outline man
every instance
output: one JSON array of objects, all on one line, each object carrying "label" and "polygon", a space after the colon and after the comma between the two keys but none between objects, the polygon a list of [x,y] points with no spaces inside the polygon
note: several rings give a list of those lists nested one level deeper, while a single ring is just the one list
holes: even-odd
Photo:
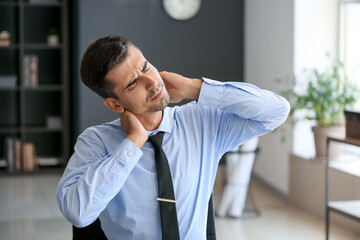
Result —
[{"label": "man", "polygon": [[[157,177],[154,156],[154,149],[148,138],[160,132],[164,132],[162,148],[168,160],[173,183],[180,239],[205,239],[208,201],[212,191],[219,159],[224,153],[253,138],[271,131],[284,122],[289,112],[289,105],[287,101],[273,93],[245,83],[223,83],[207,79],[190,79],[174,73],[164,72],[159,73],[134,45],[125,37],[111,36],[97,40],[87,48],[81,62],[81,79],[87,86],[104,98],[104,104],[120,114],[120,119],[86,129],[79,137],[75,146],[75,152],[69,161],[57,190],[57,197],[60,208],[67,219],[77,227],[85,227],[100,217],[101,225],[108,239],[161,239],[162,233],[159,209]],[[179,102],[185,99],[197,100],[180,107],[168,108],[169,102]]]}]

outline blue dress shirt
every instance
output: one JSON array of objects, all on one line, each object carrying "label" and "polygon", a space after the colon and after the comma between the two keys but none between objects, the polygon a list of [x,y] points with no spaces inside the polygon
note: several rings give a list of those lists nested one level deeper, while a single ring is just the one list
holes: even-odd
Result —
[{"label": "blue dress shirt", "polygon": [[[285,99],[269,91],[263,90],[251,84],[229,82],[225,83],[203,78],[203,83],[198,100],[179,107],[167,108],[163,109],[163,117],[158,129],[148,134],[154,135],[159,131],[164,131],[163,149],[168,159],[173,180],[180,235],[181,239],[199,240],[206,239],[207,210],[209,198],[212,192],[219,159],[224,153],[253,138],[271,131],[284,122],[289,112],[289,104]],[[127,135],[121,127],[119,118],[115,121],[88,128],[79,136],[72,156],[59,183],[57,191],[57,199],[62,213],[72,224],[78,227],[87,226],[100,217],[102,227],[108,239],[161,239],[161,229],[159,205],[156,199],[158,190],[153,146],[148,142],[139,150],[131,141],[126,139]]]}]

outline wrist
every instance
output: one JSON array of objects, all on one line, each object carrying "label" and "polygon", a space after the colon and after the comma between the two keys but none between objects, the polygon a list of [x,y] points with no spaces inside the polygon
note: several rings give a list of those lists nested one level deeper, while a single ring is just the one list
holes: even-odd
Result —
[{"label": "wrist", "polygon": [[143,134],[139,133],[130,133],[132,134],[128,134],[126,138],[133,142],[137,148],[138,147],[140,149],[142,148],[146,141],[147,141],[148,137],[147,133]]}]

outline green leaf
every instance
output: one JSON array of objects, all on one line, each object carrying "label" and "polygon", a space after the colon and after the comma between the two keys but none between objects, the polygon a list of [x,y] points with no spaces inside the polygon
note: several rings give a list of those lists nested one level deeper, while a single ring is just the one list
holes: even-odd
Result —
[{"label": "green leaf", "polygon": [[[300,82],[307,82],[306,91],[304,94],[299,94],[294,90],[297,85],[298,78],[277,78],[276,82],[288,88],[281,91],[284,97],[289,100],[291,107],[290,113],[292,117],[297,111],[301,111],[305,109],[309,110],[309,114],[307,114],[302,118],[305,120],[316,120],[320,125],[325,126],[338,125],[344,118],[344,111],[345,107],[350,106],[360,97],[360,92],[359,88],[355,83],[348,80],[344,73],[344,64],[339,60],[335,60],[329,68],[322,71],[315,68],[310,70],[311,71],[304,70],[305,78]],[[294,119],[295,122],[302,119]]]}]

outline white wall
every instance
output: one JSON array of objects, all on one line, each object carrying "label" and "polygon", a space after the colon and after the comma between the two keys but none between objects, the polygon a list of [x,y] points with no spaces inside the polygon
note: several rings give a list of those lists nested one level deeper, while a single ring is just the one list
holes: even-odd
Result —
[{"label": "white wall", "polygon": [[[282,88],[273,80],[280,76],[299,76],[304,68],[323,67],[328,63],[325,56],[325,52],[330,52],[332,57],[336,57],[337,31],[337,0],[245,0],[245,81],[252,83],[260,87],[277,92]],[[280,131],[266,135],[260,138],[261,152],[255,167],[255,173],[282,194],[287,195],[289,191],[289,153],[293,151],[297,154],[306,157],[312,157],[314,153],[313,137],[309,123],[296,125],[294,131],[289,123],[282,126]],[[279,139],[282,135],[281,130],[286,137],[286,142],[282,143]]]},{"label": "white wall", "polygon": [[[263,88],[278,92],[280,86],[275,83],[274,78],[285,75],[292,76],[293,70],[294,49],[293,38],[294,0],[246,0],[245,6],[245,81],[256,85]],[[282,143],[280,139],[280,131],[266,135],[260,138],[260,142],[261,152],[258,157],[255,167],[255,173],[283,194],[287,196],[288,190],[288,154],[291,148],[291,129],[288,125],[281,129],[286,131],[286,142]]]}]

